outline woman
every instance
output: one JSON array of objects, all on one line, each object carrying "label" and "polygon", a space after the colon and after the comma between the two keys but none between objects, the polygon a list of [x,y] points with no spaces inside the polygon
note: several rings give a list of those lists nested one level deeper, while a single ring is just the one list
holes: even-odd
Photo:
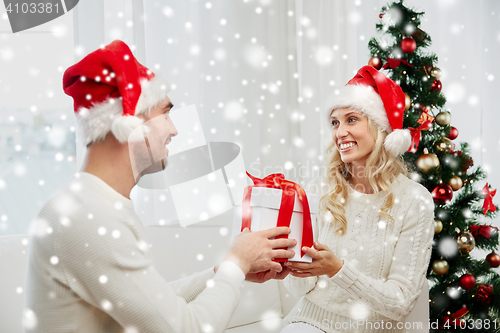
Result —
[{"label": "woman", "polygon": [[[424,285],[432,247],[434,212],[433,200],[426,188],[408,178],[401,155],[409,148],[411,140],[408,130],[402,130],[404,110],[404,94],[397,84],[371,66],[364,66],[356,75],[338,94],[331,97],[327,103],[328,118],[331,123],[333,141],[328,150],[329,154],[326,180],[327,188],[320,201],[320,217],[317,222],[314,248],[303,248],[313,259],[312,263],[285,263],[292,271],[285,281],[287,288],[295,295],[302,298],[285,318],[285,332],[403,332],[405,319],[412,309]],[[429,323],[422,323],[424,329]]]}]

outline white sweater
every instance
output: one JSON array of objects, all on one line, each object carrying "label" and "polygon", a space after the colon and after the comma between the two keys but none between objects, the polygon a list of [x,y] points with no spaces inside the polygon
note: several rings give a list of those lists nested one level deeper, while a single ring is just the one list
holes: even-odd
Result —
[{"label": "white sweater", "polygon": [[[215,275],[212,268],[168,284],[156,270],[147,251],[149,246],[146,240],[142,224],[135,212],[131,201],[121,195],[100,179],[88,173],[78,173],[49,200],[41,211],[32,237],[26,288],[26,308],[36,316],[37,326],[28,332],[125,332],[190,332],[223,332],[227,326],[239,299],[241,285],[246,276],[233,262],[223,262]],[[213,281],[210,288],[205,288],[209,279]]]},{"label": "white sweater", "polygon": [[[419,295],[425,279],[431,253],[434,231],[434,206],[432,197],[426,188],[401,174],[392,185],[396,200],[389,212],[396,222],[382,221],[378,216],[378,211],[385,200],[385,193],[365,194],[356,191],[349,187],[349,195],[345,209],[348,224],[346,234],[342,236],[335,232],[333,226],[318,219],[316,237],[318,242],[325,244],[339,257],[344,260],[344,265],[338,273],[330,279],[325,275],[319,277],[299,278],[288,276],[285,280],[285,284],[292,293],[301,298],[285,319],[285,324],[297,321],[308,322],[327,332],[404,332],[398,328],[411,311]],[[427,327],[428,323],[423,323],[423,328]]]}]

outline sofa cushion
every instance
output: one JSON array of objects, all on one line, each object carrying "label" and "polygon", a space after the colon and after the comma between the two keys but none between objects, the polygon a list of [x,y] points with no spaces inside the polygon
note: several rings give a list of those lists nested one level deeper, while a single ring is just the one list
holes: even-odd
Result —
[{"label": "sofa cushion", "polygon": [[240,299],[239,303],[232,317],[228,327],[235,327],[250,323],[275,319],[281,320],[283,316],[281,309],[281,303],[278,282],[275,280],[270,280],[262,284],[258,284],[245,281],[242,287]]},{"label": "sofa cushion", "polygon": [[[193,226],[186,228],[170,226],[161,228],[155,227],[145,227],[147,238],[152,245],[151,249],[155,262],[155,266],[158,271],[167,281],[177,279],[218,264],[223,260],[229,248],[231,239],[230,233],[221,232],[221,227],[201,226]],[[272,318],[282,318],[280,291],[277,280],[271,280],[261,284],[244,282],[239,303],[229,324],[229,328]],[[228,226],[225,230],[231,230]],[[165,255],[174,253],[176,255]],[[182,256],[177,254],[182,252]]]}]

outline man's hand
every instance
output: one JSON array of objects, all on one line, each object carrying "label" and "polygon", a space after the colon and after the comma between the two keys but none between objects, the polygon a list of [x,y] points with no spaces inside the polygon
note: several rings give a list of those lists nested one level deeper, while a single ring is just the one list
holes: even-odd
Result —
[{"label": "man's hand", "polygon": [[[262,231],[250,232],[247,228],[233,240],[231,247],[225,259],[232,261],[238,265],[246,275],[249,273],[256,273],[270,271],[282,272],[283,268],[281,264],[271,261],[276,258],[291,258],[296,254],[291,250],[286,250],[286,248],[295,246],[297,244],[296,240],[283,238],[279,239],[273,239],[281,235],[287,235],[291,232],[290,228],[284,227],[278,227]],[[264,275],[264,277],[255,278],[258,280],[262,280],[270,275]]]},{"label": "man's hand", "polygon": [[282,265],[285,263],[281,263],[282,269],[282,271],[278,273],[277,271],[271,270],[266,271],[257,273],[248,273],[246,276],[246,280],[251,282],[258,283],[262,283],[267,281],[271,279],[281,280],[285,278],[290,272],[290,268]]},{"label": "man's hand", "polygon": [[295,277],[305,277],[325,275],[332,277],[340,270],[343,265],[343,261],[336,256],[331,249],[329,249],[326,245],[314,242],[314,248],[303,247],[303,251],[313,258],[312,263],[305,263],[287,262],[285,265],[291,269],[291,275]]}]

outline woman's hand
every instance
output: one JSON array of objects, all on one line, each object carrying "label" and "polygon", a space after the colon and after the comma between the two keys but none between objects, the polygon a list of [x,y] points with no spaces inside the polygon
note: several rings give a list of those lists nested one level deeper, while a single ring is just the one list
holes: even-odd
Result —
[{"label": "woman's hand", "polygon": [[332,277],[343,267],[343,261],[336,256],[326,245],[314,242],[314,248],[303,247],[302,250],[307,254],[312,257],[312,263],[286,262],[285,265],[291,269],[290,275],[297,277],[305,277],[325,275]]}]

